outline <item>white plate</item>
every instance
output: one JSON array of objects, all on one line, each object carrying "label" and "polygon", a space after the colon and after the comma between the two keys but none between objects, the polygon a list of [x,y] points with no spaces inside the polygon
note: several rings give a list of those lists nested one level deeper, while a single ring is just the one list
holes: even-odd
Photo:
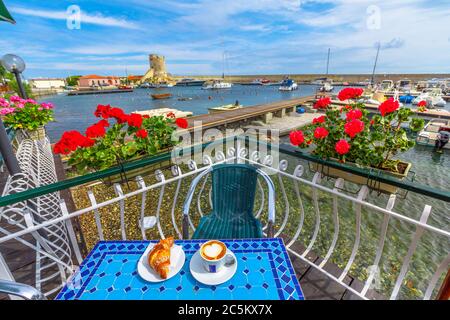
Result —
[{"label": "white plate", "polygon": [[148,254],[151,250],[157,243],[151,243],[147,248],[139,260],[137,266],[137,270],[139,275],[145,280],[151,282],[161,282],[169,279],[178,273],[182,268],[184,264],[185,260],[185,254],[181,246],[174,244],[171,249],[170,262],[169,273],[167,279],[161,278],[159,274],[149,265],[148,260]]},{"label": "white plate", "polygon": [[218,285],[227,281],[233,277],[237,270],[237,261],[236,257],[233,252],[227,249],[227,254],[232,255],[235,260],[235,263],[229,266],[224,266],[219,272],[215,273],[211,273],[206,271],[203,264],[199,251],[196,252],[192,257],[190,263],[190,270],[193,277],[198,281],[204,284],[209,285]]}]

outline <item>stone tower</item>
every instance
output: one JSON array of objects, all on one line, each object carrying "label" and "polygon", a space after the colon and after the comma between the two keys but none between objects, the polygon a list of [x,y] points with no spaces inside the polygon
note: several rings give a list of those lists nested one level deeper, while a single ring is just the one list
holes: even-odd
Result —
[{"label": "stone tower", "polygon": [[161,55],[154,54],[150,54],[149,57],[149,61],[150,67],[146,74],[144,75],[143,80],[144,81],[152,81],[157,83],[170,80],[166,70],[165,59],[165,57]]}]

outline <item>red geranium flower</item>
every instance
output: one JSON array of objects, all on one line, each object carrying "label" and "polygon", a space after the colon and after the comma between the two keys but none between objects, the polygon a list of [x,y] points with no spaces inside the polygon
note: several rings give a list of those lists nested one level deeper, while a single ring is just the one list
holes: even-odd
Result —
[{"label": "red geranium flower", "polygon": [[290,132],[290,141],[292,145],[297,146],[303,143],[304,141],[304,137],[303,132],[299,130],[300,131],[294,131]]},{"label": "red geranium flower", "polygon": [[88,138],[92,138],[103,137],[106,133],[105,127],[102,124],[98,123],[91,126],[86,129],[86,135]]},{"label": "red geranium flower", "polygon": [[64,132],[61,138],[54,146],[54,152],[57,154],[62,154],[66,155],[74,151],[79,147],[89,147],[96,143],[95,141],[84,136],[80,132],[73,130],[75,131],[70,131]]},{"label": "red geranium flower", "polygon": [[136,136],[140,138],[146,138],[148,136],[148,132],[144,129],[141,129],[136,132]]},{"label": "red geranium flower", "polygon": [[348,110],[352,110],[352,106],[348,105],[344,105],[346,106],[342,106],[339,111],[340,111],[341,114],[344,110],[350,111]]},{"label": "red geranium flower", "polygon": [[324,115],[321,116],[316,118],[314,118],[312,123],[314,124],[319,123],[324,123],[325,121],[326,116]]},{"label": "red geranium flower", "polygon": [[427,104],[428,103],[424,100],[421,100],[418,104],[419,107],[425,107]]},{"label": "red geranium flower", "polygon": [[354,99],[358,98],[363,94],[364,90],[361,88],[344,88],[339,92],[338,97],[339,100],[342,101],[350,99]]},{"label": "red geranium flower", "polygon": [[119,108],[113,107],[110,111],[109,113],[111,117],[115,118],[118,123],[120,124],[126,122],[127,122],[128,117],[129,116],[125,114],[123,110]]},{"label": "red geranium flower", "polygon": [[370,125],[372,125],[373,126],[375,122],[373,119],[370,121]]},{"label": "red geranium flower", "polygon": [[101,117],[105,119],[109,118],[109,113],[111,109],[111,106],[109,105],[100,105],[100,103],[97,107],[96,112],[95,110],[94,115],[97,117]]},{"label": "red geranium flower", "polygon": [[314,137],[317,139],[322,139],[328,136],[329,133],[328,130],[322,127],[317,127],[314,132]]},{"label": "red geranium flower", "polygon": [[395,100],[391,97],[382,103],[380,105],[378,108],[382,116],[384,116],[395,111],[399,108],[399,102]]},{"label": "red geranium flower", "polygon": [[350,145],[345,139],[340,139],[335,145],[335,149],[338,154],[343,155],[347,154],[349,151],[351,146]]},{"label": "red geranium flower", "polygon": [[362,120],[355,119],[346,123],[344,127],[344,131],[352,138],[354,138],[356,135],[364,130],[364,122],[360,121]]},{"label": "red geranium flower", "polygon": [[331,103],[331,98],[329,97],[326,97],[318,99],[314,105],[314,108],[317,109],[326,109]]},{"label": "red geranium flower", "polygon": [[347,121],[348,121],[356,119],[361,119],[361,118],[363,115],[362,111],[358,109],[351,109],[346,115],[346,117]]},{"label": "red geranium flower", "polygon": [[142,115],[138,114],[131,114],[130,116],[129,114],[127,121],[129,126],[137,127],[137,128],[141,127],[143,120],[143,119]]},{"label": "red geranium flower", "polygon": [[97,124],[104,127],[109,127],[109,125],[110,125],[108,121],[104,119],[103,119],[101,120],[97,123]]},{"label": "red geranium flower", "polygon": [[186,129],[188,127],[188,123],[186,119],[182,118],[177,118],[175,122],[177,126],[183,129]]}]

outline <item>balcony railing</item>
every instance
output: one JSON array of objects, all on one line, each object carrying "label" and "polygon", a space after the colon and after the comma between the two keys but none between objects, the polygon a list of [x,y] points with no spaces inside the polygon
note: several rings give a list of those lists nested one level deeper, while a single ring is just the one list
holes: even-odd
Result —
[{"label": "balcony railing", "polygon": [[[54,169],[48,144],[34,143],[30,157],[36,156],[47,161],[41,165],[34,164],[26,179],[31,177],[35,184],[22,183],[20,193],[6,188],[0,201],[0,220],[4,219],[18,228],[12,232],[1,229],[0,245],[16,241],[36,251],[36,272],[33,285],[44,292],[50,298],[66,282],[84,259],[83,246],[90,250],[97,240],[128,240],[164,237],[170,235],[182,238],[182,209],[191,181],[210,167],[222,163],[246,163],[257,166],[270,176],[274,183],[276,192],[275,236],[283,237],[290,256],[315,269],[341,285],[358,298],[371,299],[382,297],[393,299],[430,299],[435,297],[450,264],[449,244],[450,232],[443,227],[449,208],[450,193],[410,183],[405,183],[374,173],[333,163],[326,164],[399,187],[403,196],[383,194],[364,185],[349,183],[341,178],[332,179],[310,169],[308,162],[325,162],[283,146],[277,147],[239,137],[184,149],[173,159],[170,152],[102,171],[58,182],[53,177],[39,182],[36,166],[41,170]],[[190,213],[189,230],[194,231],[200,218],[211,210],[211,183],[209,175],[205,175],[194,195]],[[264,224],[263,232],[268,232],[267,191],[263,183],[259,183],[254,215]],[[116,175],[160,165],[154,174],[134,177],[126,183],[104,184],[101,179],[113,179]],[[0,279],[14,280],[14,275],[0,254]],[[77,209],[71,210],[59,192],[71,189]],[[75,218],[80,220],[85,244],[72,226]],[[358,288],[348,282],[348,275],[360,279],[361,284]],[[332,272],[326,267],[332,262],[340,267],[339,273]]]}]

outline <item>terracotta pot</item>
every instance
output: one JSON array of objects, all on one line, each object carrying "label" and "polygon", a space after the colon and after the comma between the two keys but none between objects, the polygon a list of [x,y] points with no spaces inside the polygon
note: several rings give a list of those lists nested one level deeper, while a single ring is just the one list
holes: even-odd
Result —
[{"label": "terracotta pot", "polygon": [[[341,178],[347,181],[362,185],[366,185],[370,188],[378,191],[390,194],[397,193],[398,187],[388,184],[379,182],[372,179],[358,175],[338,169],[330,167],[326,165],[320,164],[314,162],[310,162],[310,167],[312,171],[316,172],[320,172],[325,175],[330,177],[337,178]],[[402,180],[406,178],[412,166],[412,163],[400,162],[406,165],[406,167],[403,173],[393,172],[388,170],[384,170],[378,169],[384,174],[396,177],[400,180]],[[355,163],[346,162],[346,165],[357,167]]]}]

